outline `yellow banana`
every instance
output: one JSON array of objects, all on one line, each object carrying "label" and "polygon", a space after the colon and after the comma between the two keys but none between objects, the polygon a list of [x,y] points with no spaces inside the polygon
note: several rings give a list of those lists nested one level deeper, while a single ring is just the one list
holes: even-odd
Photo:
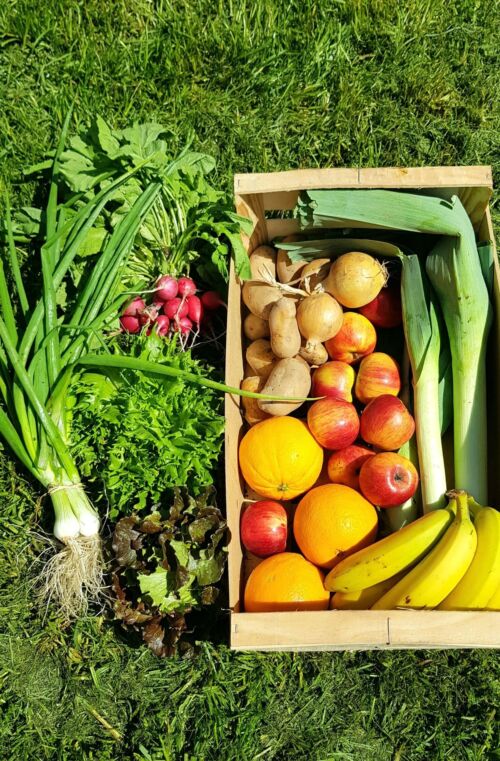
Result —
[{"label": "yellow banana", "polygon": [[423,560],[405,575],[403,579],[377,601],[371,608],[383,610],[398,608],[414,608],[421,609],[437,607],[458,583],[465,574],[473,559],[477,544],[477,535],[469,514],[466,492],[456,491],[451,494],[452,500],[456,500],[457,512],[455,517],[442,538]]},{"label": "yellow banana", "polygon": [[485,610],[500,611],[500,584],[496,591],[488,602],[484,609]]},{"label": "yellow banana", "polygon": [[477,534],[477,548],[472,562],[467,571],[457,585],[438,607],[443,610],[465,610],[472,609],[479,610],[484,609],[500,584],[500,513],[490,507],[483,507],[475,515],[474,524]]},{"label": "yellow banana", "polygon": [[337,592],[331,597],[330,606],[331,609],[350,610],[363,610],[370,609],[374,603],[403,577],[402,573],[371,586],[364,589],[352,592]]},{"label": "yellow banana", "polygon": [[329,572],[325,579],[325,588],[330,591],[352,592],[372,586],[388,579],[400,572],[409,568],[424,557],[441,537],[452,521],[453,515],[449,509],[437,509],[420,518],[392,534],[344,559]]}]

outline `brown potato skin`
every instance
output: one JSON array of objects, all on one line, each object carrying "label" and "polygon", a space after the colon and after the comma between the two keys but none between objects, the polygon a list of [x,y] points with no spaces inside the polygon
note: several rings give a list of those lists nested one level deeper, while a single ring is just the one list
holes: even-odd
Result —
[{"label": "brown potato skin", "polygon": [[327,277],[329,273],[331,264],[330,259],[317,259],[307,264],[301,272],[301,280],[300,287],[308,293],[311,294]]},{"label": "brown potato skin", "polygon": [[243,330],[245,337],[252,341],[262,338],[267,338],[270,334],[269,322],[251,313],[245,318],[243,325]]},{"label": "brown potato skin", "polygon": [[[286,284],[293,280],[297,279],[306,262],[293,262],[289,259],[288,252],[283,249],[278,249],[277,258],[277,275],[280,282]],[[293,242],[301,240],[301,235],[289,235],[284,238],[282,243]]]},{"label": "brown potato skin", "polygon": [[[309,368],[304,360],[295,357],[279,360],[273,368],[263,388],[261,393],[277,396],[307,397],[311,387],[311,377]],[[282,416],[287,415],[299,408],[303,402],[284,402],[260,400],[258,403],[261,410],[273,416]]]},{"label": "brown potato skin", "polygon": [[[242,403],[244,411],[244,417],[247,423],[251,426],[260,421],[265,419],[270,416],[260,409],[258,405],[259,400],[242,396]],[[251,376],[244,379],[240,385],[241,389],[252,392],[260,392],[265,384],[265,379],[259,376]]]},{"label": "brown potato skin", "polygon": [[267,284],[263,282],[254,282],[248,281],[243,284],[242,293],[243,301],[252,314],[265,320],[269,319],[270,313],[273,306],[281,297],[281,293],[279,288]]},{"label": "brown potato skin", "polygon": [[295,304],[292,300],[285,298],[281,298],[272,308],[270,313],[269,322],[271,338],[271,347],[276,357],[281,358],[291,358],[297,355],[300,349],[301,341],[301,337],[296,318],[296,308]]},{"label": "brown potato skin", "polygon": [[273,247],[265,245],[261,245],[253,251],[250,257],[250,265],[252,273],[252,279],[265,281],[262,272],[264,269],[270,273],[272,277],[276,278],[276,266],[277,252]]},{"label": "brown potato skin", "polygon": [[258,339],[250,344],[246,351],[246,360],[252,369],[254,374],[266,379],[272,371],[273,367],[276,362],[276,358],[273,353],[270,342],[266,339]]}]

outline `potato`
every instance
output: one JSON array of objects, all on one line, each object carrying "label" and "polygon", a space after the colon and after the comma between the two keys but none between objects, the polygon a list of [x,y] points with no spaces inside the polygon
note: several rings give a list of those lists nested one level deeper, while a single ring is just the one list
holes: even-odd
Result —
[{"label": "potato", "polygon": [[[298,277],[302,269],[305,265],[305,261],[293,262],[290,259],[287,251],[283,249],[279,249],[277,255],[277,274],[278,278],[281,283],[288,283]],[[289,235],[284,238],[282,242],[292,242],[300,240],[302,236],[296,235]]]},{"label": "potato", "polygon": [[274,355],[279,358],[290,358],[295,356],[299,352],[301,343],[301,336],[298,327],[296,317],[296,308],[295,304],[291,299],[285,298],[281,298],[271,309],[269,320],[269,325],[271,337],[271,345]]},{"label": "potato", "polygon": [[272,286],[262,282],[256,282],[248,281],[243,284],[242,293],[242,297],[245,304],[253,315],[265,320],[269,319],[270,314],[272,307],[282,296],[278,287]]},{"label": "potato", "polygon": [[[270,416],[267,413],[261,410],[258,405],[258,399],[242,397],[242,403],[244,411],[244,416],[246,421],[250,426]],[[242,390],[253,392],[260,392],[265,383],[265,379],[259,376],[252,376],[246,378],[242,381],[240,386]]]},{"label": "potato", "polygon": [[311,294],[328,277],[331,265],[331,259],[316,259],[307,264],[301,272],[301,280],[300,287],[308,293]]},{"label": "potato", "polygon": [[262,338],[267,338],[270,334],[269,322],[251,313],[245,318],[243,325],[244,335],[252,341]]},{"label": "potato", "polygon": [[[311,375],[308,365],[300,358],[289,358],[279,360],[273,368],[262,390],[262,394],[287,397],[307,397],[311,387]],[[281,416],[289,414],[299,408],[304,403],[300,401],[292,402],[285,402],[260,400],[258,404],[261,410],[266,412],[273,416]]]},{"label": "potato", "polygon": [[254,374],[267,379],[273,367],[277,360],[272,351],[271,345],[269,341],[265,339],[258,339],[250,344],[246,351],[246,360],[253,370]]},{"label": "potato", "polygon": [[268,273],[274,278],[276,278],[276,263],[277,253],[275,249],[270,246],[263,245],[256,248],[252,253],[250,257],[250,263],[253,280],[265,280],[263,274]]}]

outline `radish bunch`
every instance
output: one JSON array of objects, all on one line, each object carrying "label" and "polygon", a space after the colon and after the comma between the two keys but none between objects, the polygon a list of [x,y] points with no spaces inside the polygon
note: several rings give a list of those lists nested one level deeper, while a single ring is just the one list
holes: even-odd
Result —
[{"label": "radish bunch", "polygon": [[192,332],[196,336],[200,330],[200,325],[206,317],[206,313],[225,305],[216,291],[203,292],[200,296],[196,296],[197,288],[195,282],[189,277],[181,277],[177,279],[170,275],[163,275],[157,281],[154,289],[152,303],[148,305],[141,297],[137,297],[127,304],[120,318],[121,327],[123,332],[132,333],[140,333],[144,328],[149,335],[154,330],[159,335],[164,336],[178,331],[185,338]]}]

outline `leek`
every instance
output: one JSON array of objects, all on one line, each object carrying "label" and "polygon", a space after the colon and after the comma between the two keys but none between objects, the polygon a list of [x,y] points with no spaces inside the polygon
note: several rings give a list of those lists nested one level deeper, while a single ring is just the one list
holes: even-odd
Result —
[{"label": "leek", "polygon": [[412,368],[413,402],[423,508],[424,513],[445,506],[447,486],[441,436],[441,429],[439,395],[439,367],[441,336],[435,297],[431,292],[417,256],[402,257],[402,300],[405,336]]},{"label": "leek", "polygon": [[461,238],[445,238],[437,245],[427,259],[426,270],[440,300],[449,337],[452,358],[454,423],[454,460],[455,488],[467,491],[481,504],[488,504],[487,479],[487,418],[486,395],[486,359],[487,339],[492,320],[492,311],[472,231],[464,221],[464,231],[461,246]]}]

